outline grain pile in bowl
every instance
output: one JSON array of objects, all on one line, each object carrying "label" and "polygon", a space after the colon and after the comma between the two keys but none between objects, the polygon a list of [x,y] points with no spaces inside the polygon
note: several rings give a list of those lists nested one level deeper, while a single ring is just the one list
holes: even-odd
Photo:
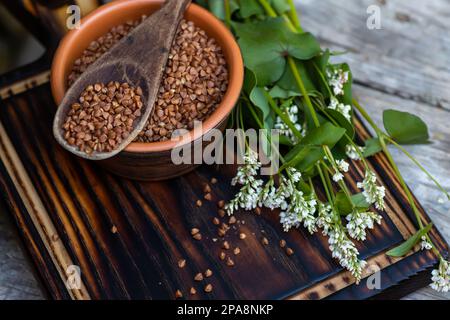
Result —
[{"label": "grain pile in bowl", "polygon": [[[149,119],[144,130],[139,135],[135,141],[140,142],[150,142],[165,141],[170,139],[175,129],[192,129],[195,121],[203,121],[209,117],[221,101],[226,91],[228,84],[228,72],[225,59],[220,46],[201,29],[195,26],[193,22],[183,20],[180,24],[169,57],[152,115]],[[92,42],[79,59],[76,60],[68,79],[69,86],[94,62],[103,54],[144,20],[145,15],[139,20],[129,22],[112,28],[107,34]]]},{"label": "grain pile in bowl", "polygon": [[87,87],[81,94],[77,102],[72,104],[63,124],[63,136],[70,145],[87,154],[94,152],[111,152],[127,138],[132,130],[135,120],[141,116],[141,110],[143,106],[142,99],[142,92],[141,88],[130,87],[128,83],[111,82],[108,84],[98,83]]}]

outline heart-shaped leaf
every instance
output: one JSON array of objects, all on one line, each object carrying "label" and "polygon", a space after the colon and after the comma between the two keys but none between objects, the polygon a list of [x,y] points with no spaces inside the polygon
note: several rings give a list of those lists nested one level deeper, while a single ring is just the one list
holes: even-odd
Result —
[{"label": "heart-shaped leaf", "polygon": [[407,112],[403,112],[395,110],[389,109],[384,111],[383,116],[384,127],[393,140],[400,144],[419,144],[428,143],[429,136],[428,131],[427,125],[418,117],[414,115]]},{"label": "heart-shaped leaf", "polygon": [[317,55],[320,51],[320,46],[316,39],[309,33],[294,33],[288,29],[283,18],[268,18],[266,20],[254,23],[233,23],[233,27],[239,39],[238,41],[242,51],[246,67],[252,70],[255,74],[258,82],[258,86],[262,87],[273,84],[281,77],[285,70],[286,62],[286,56],[289,55],[298,59],[307,60]]}]

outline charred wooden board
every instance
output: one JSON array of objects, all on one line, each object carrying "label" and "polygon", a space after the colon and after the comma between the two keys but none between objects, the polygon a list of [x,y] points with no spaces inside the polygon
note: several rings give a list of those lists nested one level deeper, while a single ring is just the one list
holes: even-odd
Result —
[{"label": "charred wooden board", "polygon": [[[413,215],[385,157],[380,155],[371,160],[371,164],[387,188],[387,211],[382,213],[384,222],[372,232],[364,244],[357,244],[363,257],[372,265],[371,272],[381,270],[381,289],[369,290],[364,279],[359,286],[331,257],[326,239],[318,234],[312,236],[301,230],[284,233],[278,221],[277,213],[266,211],[260,216],[249,213],[236,214],[241,223],[229,231],[226,238],[233,246],[240,246],[241,254],[233,258],[236,264],[231,268],[217,258],[223,241],[213,241],[217,237],[217,229],[212,223],[212,218],[217,215],[216,200],[231,198],[235,191],[229,183],[235,169],[231,166],[211,167],[203,166],[188,175],[168,181],[149,183],[131,181],[106,173],[94,163],[76,158],[63,150],[52,137],[51,124],[56,108],[51,97],[49,85],[45,83],[35,86],[32,81],[22,81],[24,87],[21,94],[0,100],[0,189],[49,292],[55,298],[89,299],[114,298],[118,299],[141,298],[163,299],[174,298],[174,293],[178,288],[190,299],[284,299],[361,298],[401,296],[426,284],[429,280],[428,270],[438,262],[437,257],[430,252],[417,252],[401,259],[391,259],[384,254],[387,250],[397,245],[416,231]],[[205,201],[200,209],[194,203],[203,196],[202,185],[215,176],[219,182],[212,186],[213,202]],[[192,277],[208,268],[213,271],[213,276],[207,280],[215,287],[212,293],[206,295],[201,288],[208,282],[196,283]],[[81,273],[81,289],[68,289],[66,285],[72,265],[79,266]],[[362,180],[363,169],[357,163],[351,165],[350,176],[355,180]],[[280,249],[277,242],[284,238],[295,253],[290,258]],[[431,233],[441,251],[446,252],[448,247],[434,228]],[[192,240],[190,229],[194,227],[200,228],[203,237],[201,241]],[[357,127],[360,138],[369,136],[366,130],[358,121]],[[180,259],[187,259],[187,266],[180,270],[176,262]],[[193,286],[197,288],[197,294],[191,297],[187,291]],[[269,245],[260,244],[262,236],[268,238]],[[239,240],[240,231],[247,234],[246,240]],[[422,209],[423,221],[430,221]],[[354,191],[356,186],[349,184]]]}]

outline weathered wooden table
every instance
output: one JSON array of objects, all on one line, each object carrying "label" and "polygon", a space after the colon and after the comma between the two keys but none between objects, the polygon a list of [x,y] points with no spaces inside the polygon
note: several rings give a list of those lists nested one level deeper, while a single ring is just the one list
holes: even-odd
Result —
[{"label": "weathered wooden table", "polygon": [[[390,107],[419,114],[429,124],[433,145],[407,147],[411,153],[422,162],[431,173],[439,178],[445,188],[450,189],[450,103],[450,92],[447,87],[450,79],[450,38],[448,38],[450,26],[450,4],[445,0],[431,0],[426,2],[419,0],[402,1],[396,0],[349,0],[345,1],[329,0],[302,0],[297,3],[302,12],[302,23],[304,27],[319,37],[322,43],[336,50],[345,50],[350,52],[342,58],[350,62],[356,80],[355,93],[361,102],[380,124],[382,109]],[[0,214],[0,299],[37,299],[45,297],[33,275],[33,271],[22,253],[15,229],[4,214]],[[443,197],[427,178],[414,167],[406,157],[393,151],[409,185],[446,239],[450,242],[450,203],[441,201]],[[369,30],[366,26],[367,10],[370,5],[377,5],[381,11],[381,30]],[[450,299],[450,294],[439,294],[426,287],[406,298],[413,299]]]}]

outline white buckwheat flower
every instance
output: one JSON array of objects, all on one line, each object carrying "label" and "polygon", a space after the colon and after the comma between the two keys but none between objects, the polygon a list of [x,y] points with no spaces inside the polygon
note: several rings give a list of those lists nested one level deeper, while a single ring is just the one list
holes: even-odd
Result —
[{"label": "white buckwheat flower", "polygon": [[[361,160],[360,153],[363,153],[365,148],[363,147],[358,146],[356,147],[352,145],[350,144],[346,146],[346,154],[350,159],[355,160]],[[358,153],[356,148],[358,148],[359,152],[359,153]]]},{"label": "white buckwheat flower", "polygon": [[258,160],[258,155],[253,150],[249,149],[244,157],[244,165],[238,168],[237,175],[233,178],[231,183],[233,186],[238,184],[242,186],[240,190],[236,195],[235,198],[226,205],[225,209],[230,216],[233,212],[241,208],[245,210],[252,210],[257,207],[260,194],[262,190],[263,181],[261,179],[257,179],[256,177],[261,166],[261,164]]},{"label": "white buckwheat flower", "polygon": [[382,218],[379,214],[370,211],[366,212],[360,212],[356,210],[349,215],[348,214],[346,218],[348,222],[346,226],[348,232],[351,238],[360,241],[364,241],[366,238],[366,229],[373,229],[375,223],[380,224]]},{"label": "white buckwheat flower", "polygon": [[430,250],[434,247],[432,245],[428,240],[426,236],[422,236],[421,239],[422,240],[421,243],[421,250]]},{"label": "white buckwheat flower", "polygon": [[277,190],[274,184],[274,181],[272,176],[263,188],[259,196],[258,203],[260,207],[266,207],[272,210],[273,210],[280,207],[281,205],[280,199],[277,195]]},{"label": "white buckwheat flower", "polygon": [[329,80],[329,84],[332,88],[334,93],[336,96],[343,95],[344,93],[344,85],[348,82],[349,78],[349,73],[346,71],[341,70],[343,69],[336,69],[328,68],[327,72],[326,73]]},{"label": "white buckwheat flower", "polygon": [[336,161],[335,170],[336,170],[333,176],[333,180],[336,182],[343,180],[344,176],[342,173],[343,171],[344,173],[348,172],[349,168],[349,164],[344,160],[338,160]]},{"label": "white buckwheat flower", "polygon": [[316,211],[317,200],[314,195],[308,196],[304,196],[303,192],[297,189],[294,189],[292,195],[291,193],[290,200],[288,206],[285,210],[280,213],[280,222],[283,226],[285,232],[287,232],[292,228],[298,228],[301,224],[312,234],[317,231],[316,224],[316,219],[314,215]]},{"label": "white buckwheat flower", "polygon": [[330,103],[331,104],[327,107],[330,109],[335,110],[342,114],[347,120],[351,121],[351,112],[352,108],[350,105],[346,105],[342,103],[341,103],[334,97],[332,97]]},{"label": "white buckwheat flower", "polygon": [[439,267],[438,269],[432,271],[432,283],[430,286],[435,290],[439,292],[449,292],[450,290],[450,267],[449,262],[441,258],[440,262]]},{"label": "white buckwheat flower", "polygon": [[337,159],[336,164],[341,172],[346,172],[344,173],[348,172],[349,168],[349,163],[344,160],[338,160]]},{"label": "white buckwheat flower", "polygon": [[[281,118],[277,116],[278,117],[275,118],[274,129],[278,130],[279,134],[283,135],[289,138],[293,144],[298,143],[297,139],[298,140],[296,136],[288,126]],[[297,130],[304,136],[306,132],[302,126],[302,125],[298,123],[299,118],[298,117],[299,110],[297,105],[292,105],[292,106],[286,109],[285,111],[287,116],[294,125]]]},{"label": "white buckwheat flower", "polygon": [[323,235],[328,237],[329,248],[332,253],[333,258],[338,259],[341,266],[350,271],[355,278],[357,283],[359,283],[361,279],[363,271],[367,264],[367,262],[358,258],[359,253],[355,245],[348,237],[344,228],[337,219],[334,219],[334,212],[330,206],[319,203],[318,217],[317,222],[318,227],[323,228]]},{"label": "white buckwheat flower", "polygon": [[342,180],[343,180],[344,176],[341,172],[337,171],[333,176],[333,180],[336,182],[338,182]]},{"label": "white buckwheat flower", "polygon": [[384,196],[385,198],[385,187],[377,185],[377,179],[375,173],[370,170],[366,170],[365,178],[362,183],[360,181],[357,185],[358,188],[363,189],[363,194],[366,200],[370,204],[375,204],[375,207],[380,210],[385,210]]}]

